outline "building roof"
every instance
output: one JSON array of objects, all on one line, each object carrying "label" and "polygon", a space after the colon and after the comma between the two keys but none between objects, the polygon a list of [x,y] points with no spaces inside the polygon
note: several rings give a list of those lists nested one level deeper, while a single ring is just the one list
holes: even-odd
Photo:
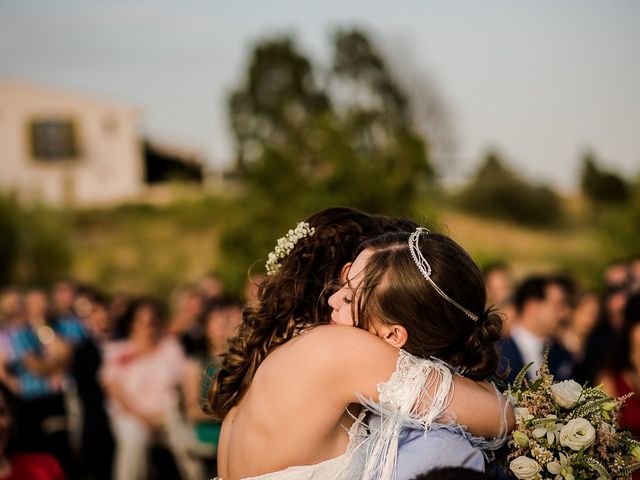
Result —
[{"label": "building roof", "polygon": [[82,92],[77,92],[73,90],[54,86],[37,84],[32,82],[19,79],[0,78],[0,97],[14,93],[40,94],[55,97],[62,100],[66,100],[77,102],[79,101],[92,106],[114,110],[119,110],[137,116],[141,115],[142,111],[138,108],[123,102],[102,98]]}]

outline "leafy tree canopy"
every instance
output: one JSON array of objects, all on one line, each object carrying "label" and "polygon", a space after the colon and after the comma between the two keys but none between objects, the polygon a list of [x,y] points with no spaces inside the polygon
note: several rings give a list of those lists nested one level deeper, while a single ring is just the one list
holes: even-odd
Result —
[{"label": "leafy tree canopy", "polygon": [[[242,212],[229,225],[220,240],[224,256],[245,265],[269,252],[277,232],[286,230],[297,221],[318,209],[333,205],[348,205],[372,212],[408,214],[421,194],[434,184],[435,173],[430,160],[427,142],[413,125],[409,101],[381,54],[365,32],[353,29],[336,31],[332,38],[333,51],[331,65],[326,68],[319,67],[300,51],[291,37],[277,37],[262,41],[253,49],[245,76],[229,97],[229,118],[236,145],[236,166],[245,186],[245,196],[240,200]],[[252,241],[239,242],[251,231]]]}]

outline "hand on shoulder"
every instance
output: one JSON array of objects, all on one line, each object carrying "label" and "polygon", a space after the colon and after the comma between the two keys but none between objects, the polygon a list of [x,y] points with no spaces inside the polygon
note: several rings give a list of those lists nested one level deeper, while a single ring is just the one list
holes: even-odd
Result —
[{"label": "hand on shoulder", "polygon": [[506,397],[500,393],[489,383],[456,376],[454,380],[454,396],[447,411],[454,416],[458,423],[466,427],[472,434],[490,439],[510,431],[515,427],[515,418],[513,410]]}]

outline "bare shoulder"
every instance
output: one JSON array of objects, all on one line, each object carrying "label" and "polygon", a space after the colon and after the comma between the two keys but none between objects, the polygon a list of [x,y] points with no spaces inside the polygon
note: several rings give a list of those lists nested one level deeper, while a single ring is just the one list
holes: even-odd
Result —
[{"label": "bare shoulder", "polygon": [[365,363],[373,364],[390,362],[394,367],[398,356],[398,350],[368,331],[353,327],[338,325],[321,325],[314,328],[297,338],[291,346],[291,352],[303,356],[311,356],[317,359],[321,358],[330,363],[350,361],[356,364]]},{"label": "bare shoulder", "polygon": [[399,351],[370,332],[349,326],[329,325],[321,325],[285,343],[269,354],[263,365],[263,370],[268,370],[275,374],[285,368],[292,377],[303,376],[307,382],[325,386],[330,385],[332,393],[340,397],[348,404],[356,401],[354,395],[357,392],[366,396],[375,396],[378,383],[388,380],[395,369]]},{"label": "bare shoulder", "polygon": [[361,361],[371,361],[371,357],[377,355],[391,359],[395,365],[395,360],[398,356],[398,350],[366,330],[342,325],[318,325],[302,335],[289,341],[282,350],[286,350],[288,355],[306,358],[314,358],[318,361],[338,362],[351,359],[357,363]]}]

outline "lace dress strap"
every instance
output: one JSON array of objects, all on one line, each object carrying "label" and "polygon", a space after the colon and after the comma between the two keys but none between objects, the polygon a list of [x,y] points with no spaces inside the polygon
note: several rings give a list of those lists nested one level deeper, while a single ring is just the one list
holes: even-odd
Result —
[{"label": "lace dress strap", "polygon": [[379,428],[372,430],[366,441],[366,455],[365,466],[361,479],[366,480],[389,480],[395,478],[399,435],[402,428],[409,425],[420,426],[427,431],[441,417],[449,405],[453,396],[453,375],[448,365],[437,359],[420,359],[400,349],[395,372],[387,382],[378,385],[379,397],[378,403],[359,395],[360,402],[371,411],[379,415],[381,419]]}]

